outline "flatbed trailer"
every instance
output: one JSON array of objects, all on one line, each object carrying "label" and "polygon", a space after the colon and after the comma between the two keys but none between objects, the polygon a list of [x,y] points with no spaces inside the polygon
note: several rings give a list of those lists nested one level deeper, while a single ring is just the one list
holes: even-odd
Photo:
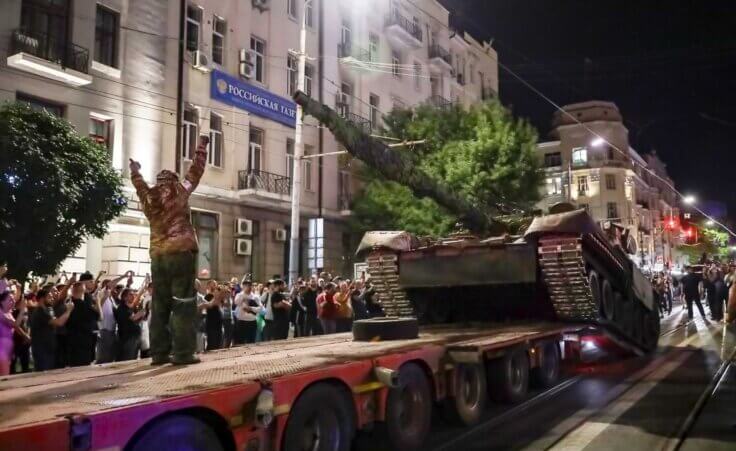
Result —
[{"label": "flatbed trailer", "polygon": [[451,419],[468,425],[478,420],[488,396],[512,402],[524,395],[530,376],[542,384],[554,384],[561,360],[575,358],[575,337],[587,325],[541,322],[520,323],[461,325],[422,328],[417,339],[385,341],[354,341],[351,334],[326,335],[235,347],[203,354],[201,363],[189,366],[150,366],[148,359],[11,376],[0,380],[0,450],[106,450],[177,449],[186,444],[188,449],[258,450],[349,449],[357,431],[377,428],[385,440],[372,449],[420,449],[430,427],[432,405],[440,403]]}]

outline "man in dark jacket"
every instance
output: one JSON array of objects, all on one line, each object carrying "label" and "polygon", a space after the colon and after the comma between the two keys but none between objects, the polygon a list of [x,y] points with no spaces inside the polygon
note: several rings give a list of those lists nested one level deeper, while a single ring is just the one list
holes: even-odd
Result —
[{"label": "man in dark jacket", "polygon": [[702,317],[706,319],[704,310],[700,300],[701,292],[701,275],[696,273],[693,267],[686,266],[687,274],[683,277],[681,281],[688,311],[688,319],[692,321],[693,317],[692,304],[695,303]]},{"label": "man in dark jacket", "polygon": [[100,306],[93,298],[92,293],[94,289],[94,278],[91,273],[86,272],[80,276],[79,281],[72,286],[72,300],[74,307],[66,324],[67,330],[69,361],[69,366],[83,366],[91,364],[95,358],[95,351],[97,339],[98,322],[100,318]]},{"label": "man in dark jacket", "polygon": [[305,317],[304,336],[322,335],[323,331],[318,316],[317,299],[319,288],[316,278],[312,277],[302,294],[302,304],[306,312]]}]

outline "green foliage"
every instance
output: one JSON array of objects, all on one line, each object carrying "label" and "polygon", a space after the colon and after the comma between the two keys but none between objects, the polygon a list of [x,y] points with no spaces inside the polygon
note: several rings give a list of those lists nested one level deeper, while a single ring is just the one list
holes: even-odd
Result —
[{"label": "green foliage", "polygon": [[52,274],[64,259],[78,249],[86,236],[103,237],[107,223],[121,213],[125,207],[121,177],[111,166],[110,157],[106,149],[78,133],[67,121],[43,111],[36,111],[25,104],[17,103],[0,106],[0,259],[8,263],[10,276],[24,280],[29,271],[39,274]]},{"label": "green foliage", "polygon": [[[394,110],[384,118],[385,128],[383,134],[408,141],[425,140],[424,144],[406,148],[394,148],[399,152],[405,152],[414,164],[431,177],[470,202],[475,209],[490,215],[498,214],[499,205],[509,210],[530,209],[539,198],[539,188],[542,178],[536,153],[537,133],[527,121],[514,119],[509,111],[496,100],[465,110],[459,107],[444,109],[423,106],[413,110]],[[377,229],[400,229],[423,235],[442,235],[452,231],[459,218],[442,208],[430,198],[416,199],[408,188],[384,180],[377,171],[366,170],[363,174],[367,181],[364,191],[355,199],[353,224],[358,231]]]},{"label": "green foliage", "polygon": [[729,256],[728,239],[728,234],[713,228],[701,227],[698,229],[699,235],[699,240],[697,244],[693,245],[682,245],[677,247],[678,252],[688,257],[690,265],[699,262],[704,252],[710,258],[716,257],[722,261],[726,260]]}]

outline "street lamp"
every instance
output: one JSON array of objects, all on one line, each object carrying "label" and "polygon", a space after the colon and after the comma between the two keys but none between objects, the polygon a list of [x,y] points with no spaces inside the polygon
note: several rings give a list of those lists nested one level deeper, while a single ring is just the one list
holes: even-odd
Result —
[{"label": "street lamp", "polygon": [[714,225],[714,221],[713,220],[709,220],[705,222],[706,226],[712,226]]},{"label": "street lamp", "polygon": [[683,197],[683,203],[689,205],[691,205],[695,203],[696,201],[696,199],[694,195],[687,195]]},{"label": "street lamp", "polygon": [[599,147],[603,146],[606,142],[602,137],[598,136],[592,140],[590,144],[593,147]]}]

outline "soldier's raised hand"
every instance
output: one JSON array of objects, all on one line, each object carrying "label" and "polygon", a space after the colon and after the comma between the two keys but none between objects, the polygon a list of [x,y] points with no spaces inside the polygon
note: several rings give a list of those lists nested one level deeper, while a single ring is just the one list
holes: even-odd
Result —
[{"label": "soldier's raised hand", "polygon": [[132,174],[138,173],[141,168],[141,164],[131,158],[129,160],[129,167]]}]

